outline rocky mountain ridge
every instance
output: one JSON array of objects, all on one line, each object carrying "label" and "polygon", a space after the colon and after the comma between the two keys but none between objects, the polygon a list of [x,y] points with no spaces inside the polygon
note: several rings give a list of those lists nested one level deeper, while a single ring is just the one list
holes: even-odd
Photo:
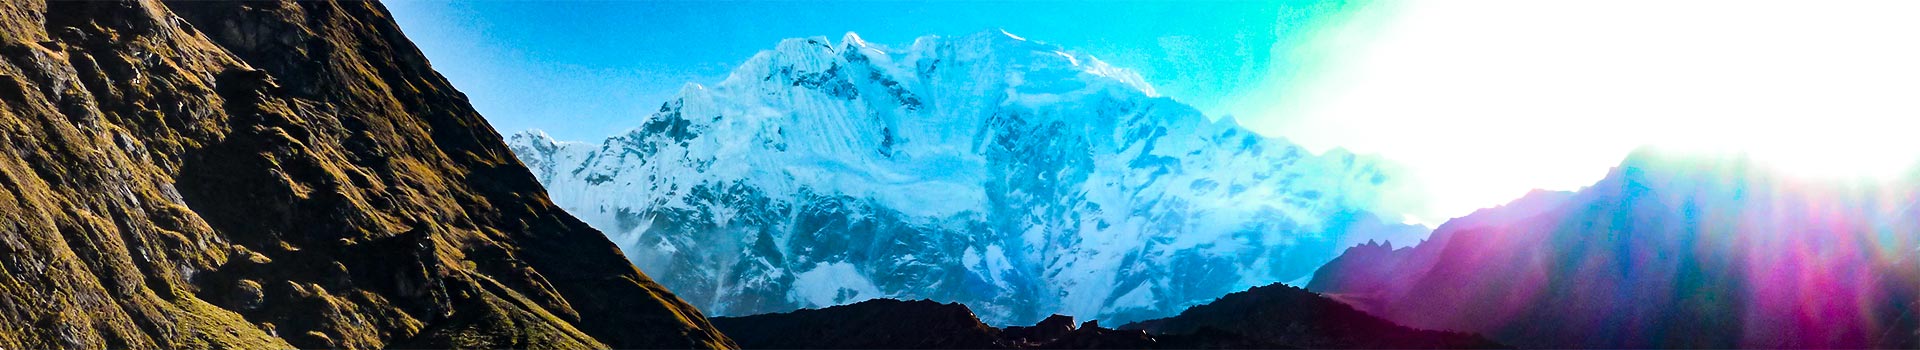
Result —
[{"label": "rocky mountain ridge", "polygon": [[436,73],[377,3],[353,1],[250,2],[58,1],[0,1],[0,188],[0,327],[0,348],[480,348],[733,347],[697,311],[632,267],[603,235],[551,204],[538,184],[458,92]]}]

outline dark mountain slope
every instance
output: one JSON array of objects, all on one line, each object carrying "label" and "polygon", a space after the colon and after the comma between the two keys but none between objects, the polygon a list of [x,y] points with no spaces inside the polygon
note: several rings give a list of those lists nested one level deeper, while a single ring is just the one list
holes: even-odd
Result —
[{"label": "dark mountain slope", "polygon": [[1501,348],[1505,346],[1475,335],[1413,329],[1361,312],[1348,305],[1299,288],[1280,284],[1272,284],[1226,295],[1210,303],[1189,308],[1176,316],[1124,325],[1120,329],[1144,330],[1168,340],[1168,346],[1179,348],[1247,347],[1240,344],[1263,348],[1363,348],[1378,349],[1401,348]]},{"label": "dark mountain slope", "polygon": [[1380,301],[1401,298],[1418,291],[1408,290],[1411,284],[1402,282],[1423,276],[1442,257],[1441,253],[1457,233],[1529,218],[1556,208],[1573,196],[1572,192],[1534,191],[1506,205],[1479,210],[1465,217],[1448,221],[1434,230],[1427,239],[1414,246],[1396,248],[1389,244],[1368,243],[1348,248],[1343,254],[1316,270],[1315,275],[1306,287],[1312,291],[1328,293],[1328,296],[1354,305],[1364,310],[1376,310]]},{"label": "dark mountain slope", "polygon": [[883,348],[915,349],[946,348],[1131,349],[1154,348],[1180,349],[1201,348],[1501,348],[1505,346],[1474,335],[1412,329],[1366,314],[1344,304],[1295,287],[1276,284],[1230,294],[1211,303],[1191,308],[1174,317],[1138,322],[1110,330],[1090,321],[1075,327],[1071,317],[1054,315],[1031,327],[1013,326],[1001,331],[981,323],[966,306],[955,303],[878,299],[847,305],[741,317],[716,317],[712,323],[750,349]]},{"label": "dark mountain slope", "polygon": [[460,93],[432,70],[378,4],[366,2],[44,2],[30,0],[0,2],[0,188],[0,309],[0,348],[257,348],[504,347],[527,348],[656,347],[725,347],[732,343],[707,325],[702,315],[634,269],[604,237],[556,208]]},{"label": "dark mountain slope", "polygon": [[907,301],[888,299],[876,299],[853,304],[817,309],[804,309],[791,312],[740,317],[715,317],[712,321],[715,326],[734,337],[741,347],[749,349],[981,349],[1006,347],[998,340],[1000,331],[981,322],[968,307],[955,303],[943,304],[925,300]]},{"label": "dark mountain slope", "polygon": [[[1442,244],[1384,253],[1357,251],[1322,270],[1315,280],[1316,291],[1363,300],[1361,308],[1411,326],[1478,332],[1520,346],[1619,348],[1684,347],[1854,348],[1861,347],[1911,347],[1916,341],[1914,309],[1920,277],[1915,258],[1920,236],[1913,223],[1920,220],[1910,208],[1915,198],[1911,182],[1878,183],[1796,178],[1743,158],[1679,157],[1644,151],[1636,153],[1601,181],[1558,204],[1535,208],[1532,215],[1504,215],[1517,205],[1479,213],[1442,226],[1433,236],[1448,237]],[[1392,269],[1360,268],[1377,262],[1393,265]],[[1420,254],[1433,254],[1431,259],[1411,259]]]}]

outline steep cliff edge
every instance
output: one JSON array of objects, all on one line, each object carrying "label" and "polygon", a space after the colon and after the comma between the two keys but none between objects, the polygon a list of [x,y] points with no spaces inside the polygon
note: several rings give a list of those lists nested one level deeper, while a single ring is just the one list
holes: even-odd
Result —
[{"label": "steep cliff edge", "polygon": [[487,347],[492,348],[731,347],[694,309],[633,268],[605,237],[552,205],[540,187],[460,94],[432,69],[378,4],[365,2],[165,3],[148,1],[60,2],[0,1],[0,334],[0,348],[272,348]]}]

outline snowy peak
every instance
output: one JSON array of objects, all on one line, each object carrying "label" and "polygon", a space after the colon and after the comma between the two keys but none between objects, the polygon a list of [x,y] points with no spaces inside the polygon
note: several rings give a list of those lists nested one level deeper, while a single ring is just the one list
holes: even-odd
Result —
[{"label": "snowy peak", "polygon": [[842,36],[841,45],[841,51],[846,51],[850,48],[865,48],[870,45],[861,38],[857,33],[849,31]]},{"label": "snowy peak", "polygon": [[1009,32],[1004,29],[995,29],[998,33],[1007,38],[1020,41],[1025,41],[1028,39],[1021,37]]},{"label": "snowy peak", "polygon": [[538,129],[531,129],[515,133],[508,136],[508,141],[515,144],[546,145],[551,145],[557,141],[547,134],[544,130]]},{"label": "snowy peak", "polygon": [[899,81],[914,81],[943,75],[941,68],[967,69],[953,77],[986,78],[981,83],[1007,83],[1018,85],[1026,79],[1011,79],[1005,75],[1046,74],[1057,77],[1086,76],[1069,79],[1118,83],[1149,96],[1157,96],[1152,87],[1136,73],[1109,65],[1091,56],[1069,51],[1059,46],[1025,39],[997,29],[957,37],[925,36],[916,39],[904,50],[897,51],[867,42],[854,32],[847,32],[837,44],[824,37],[784,39],[771,50],[762,52],[743,66],[734,75],[741,79],[765,76],[757,73],[787,69],[802,72],[822,72],[837,65],[871,65],[883,69],[880,73],[891,79]]},{"label": "snowy peak", "polygon": [[850,32],[835,43],[823,37],[788,39],[750,58],[725,81],[710,87],[689,86],[629,132],[594,143],[557,142],[535,131],[512,136],[514,148],[562,207],[608,234],[638,266],[707,311],[726,316],[835,305],[880,297],[923,298],[966,303],[992,323],[1026,323],[1057,313],[1114,323],[1156,317],[1247,287],[1300,279],[1345,247],[1372,238],[1402,240],[1413,227],[1379,220],[1400,217],[1380,206],[1382,189],[1395,183],[1388,165],[1346,153],[1313,154],[1295,145],[1208,118],[1192,107],[1158,96],[1138,75],[1069,50],[996,31],[953,37],[925,36],[903,50],[866,42]]}]

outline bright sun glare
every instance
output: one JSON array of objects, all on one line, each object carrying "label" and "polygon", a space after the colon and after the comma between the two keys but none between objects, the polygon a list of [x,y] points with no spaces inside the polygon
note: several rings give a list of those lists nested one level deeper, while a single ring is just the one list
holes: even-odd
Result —
[{"label": "bright sun glare", "polygon": [[1403,161],[1422,182],[1429,213],[1415,215],[1430,223],[1507,201],[1533,188],[1570,190],[1594,182],[1631,150],[1642,145],[1710,152],[1742,152],[1782,169],[1809,176],[1887,179],[1907,175],[1920,151],[1920,33],[1920,1],[1771,2],[1731,1],[1377,1],[1323,28],[1301,47],[1277,48],[1301,74],[1278,100],[1250,98],[1240,114],[1256,116],[1249,124],[1317,148],[1338,146]]}]

